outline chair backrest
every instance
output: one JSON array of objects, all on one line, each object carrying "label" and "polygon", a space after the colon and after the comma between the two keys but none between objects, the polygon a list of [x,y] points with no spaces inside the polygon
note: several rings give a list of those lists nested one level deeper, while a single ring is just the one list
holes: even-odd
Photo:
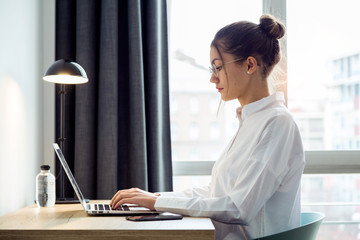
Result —
[{"label": "chair backrest", "polygon": [[315,212],[305,212],[301,213],[301,226],[290,230],[275,234],[259,238],[258,240],[288,240],[286,239],[293,240],[315,240],[318,231],[322,221],[324,217],[324,214]]}]

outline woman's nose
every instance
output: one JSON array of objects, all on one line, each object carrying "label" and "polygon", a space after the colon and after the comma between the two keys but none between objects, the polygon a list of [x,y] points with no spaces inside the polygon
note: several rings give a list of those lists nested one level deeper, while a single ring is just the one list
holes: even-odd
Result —
[{"label": "woman's nose", "polygon": [[219,81],[219,80],[215,75],[213,72],[210,77],[210,82],[213,83],[218,83]]}]

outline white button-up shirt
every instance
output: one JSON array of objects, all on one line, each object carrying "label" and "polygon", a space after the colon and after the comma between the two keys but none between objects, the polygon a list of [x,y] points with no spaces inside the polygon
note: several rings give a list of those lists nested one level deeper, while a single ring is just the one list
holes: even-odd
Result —
[{"label": "white button-up shirt", "polygon": [[210,217],[213,221],[216,231],[216,239],[251,239],[283,231],[300,225],[300,183],[305,163],[303,147],[298,127],[285,105],[283,93],[278,92],[270,96],[236,109],[239,121],[239,129],[230,143],[213,167],[211,184],[202,188],[193,188],[180,192],[173,192],[161,193],[156,202],[155,208],[160,211],[168,211],[185,215]]}]

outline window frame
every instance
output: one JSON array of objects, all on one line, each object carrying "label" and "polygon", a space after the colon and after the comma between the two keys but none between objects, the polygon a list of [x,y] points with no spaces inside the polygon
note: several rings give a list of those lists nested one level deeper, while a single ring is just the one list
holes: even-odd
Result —
[{"label": "window frame", "polygon": [[[360,151],[354,150],[343,151],[335,150],[330,151],[305,151],[305,157],[306,163],[304,171],[304,174],[355,174],[360,173]],[[211,171],[215,161],[173,161],[173,176],[195,176],[197,175],[202,176],[207,175],[211,175]]]}]

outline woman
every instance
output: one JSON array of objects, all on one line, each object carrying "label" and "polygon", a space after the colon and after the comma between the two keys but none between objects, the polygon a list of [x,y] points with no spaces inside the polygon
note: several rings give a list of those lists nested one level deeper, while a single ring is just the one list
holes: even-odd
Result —
[{"label": "woman", "polygon": [[239,121],[239,128],[236,134],[213,167],[211,183],[206,187],[189,189],[179,193],[149,193],[136,188],[118,191],[113,198],[111,202],[113,209],[124,203],[134,203],[142,206],[161,211],[168,211],[185,215],[210,217],[216,227],[216,239],[250,239],[272,234],[296,227],[300,225],[300,182],[305,163],[301,138],[297,125],[284,104],[284,95],[279,92],[270,95],[267,78],[280,59],[279,39],[285,35],[285,27],[270,15],[263,15],[260,19],[260,24],[243,21],[234,23],[225,27],[218,31],[211,45],[210,57],[212,74],[209,82],[214,83],[224,101],[238,99],[241,106],[236,110]]}]

